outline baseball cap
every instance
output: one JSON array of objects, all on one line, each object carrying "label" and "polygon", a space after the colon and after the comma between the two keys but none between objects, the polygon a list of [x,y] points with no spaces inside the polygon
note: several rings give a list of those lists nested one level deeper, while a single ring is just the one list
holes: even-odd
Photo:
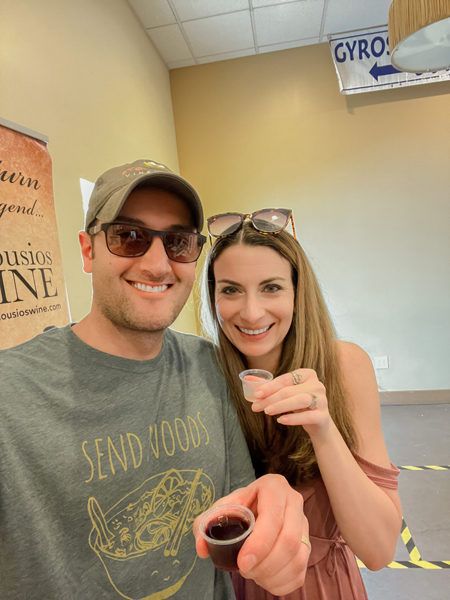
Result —
[{"label": "baseball cap", "polygon": [[85,223],[86,232],[96,218],[105,222],[115,221],[123,205],[130,194],[136,187],[144,182],[151,182],[152,187],[164,189],[181,197],[187,204],[193,217],[195,227],[200,233],[203,228],[203,208],[199,197],[196,191],[187,181],[164,165],[155,161],[142,159],[127,164],[109,169],[98,178],[96,182],[90,198]]}]

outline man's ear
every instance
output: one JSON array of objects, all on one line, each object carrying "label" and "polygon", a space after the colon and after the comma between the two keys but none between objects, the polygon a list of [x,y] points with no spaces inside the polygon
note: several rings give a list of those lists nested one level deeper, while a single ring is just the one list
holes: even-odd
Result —
[{"label": "man's ear", "polygon": [[83,263],[83,271],[88,274],[92,273],[93,246],[91,238],[88,233],[84,231],[80,231],[78,235],[81,251]]}]

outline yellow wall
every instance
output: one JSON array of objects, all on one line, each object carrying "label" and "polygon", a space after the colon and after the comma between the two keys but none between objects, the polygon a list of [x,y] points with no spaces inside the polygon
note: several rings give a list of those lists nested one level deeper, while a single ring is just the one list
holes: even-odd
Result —
[{"label": "yellow wall", "polygon": [[300,209],[318,202],[334,207],[337,194],[345,193],[358,197],[361,193],[379,195],[379,183],[367,174],[383,169],[383,191],[394,197],[405,194],[405,180],[427,164],[422,180],[435,175],[444,184],[448,166],[449,82],[349,96],[341,96],[328,44],[322,44],[169,71],[170,75],[179,155],[180,169],[200,190],[208,211],[258,208],[267,204],[296,203],[297,220],[301,218]]},{"label": "yellow wall", "polygon": [[347,96],[341,95],[328,44],[323,44],[170,71],[170,76],[181,173],[197,187],[204,202],[207,215],[225,211],[249,212],[263,207],[278,206],[293,209],[298,234],[321,281],[339,336],[362,345],[373,356],[390,356],[390,369],[378,372],[380,385],[390,390],[450,388],[448,371],[450,323],[446,306],[450,306],[450,280],[448,276],[450,204],[450,82],[446,82]]},{"label": "yellow wall", "polygon": [[[2,0],[0,25],[0,70],[1,76],[0,117],[49,136],[48,147],[52,158],[55,203],[65,276],[72,318],[76,322],[89,311],[91,294],[90,277],[82,272],[77,233],[83,226],[83,213],[79,178],[94,181],[104,171],[113,166],[141,158],[155,159],[178,171],[178,162],[170,92],[169,74],[125,0],[40,0],[33,2],[26,0]],[[176,324],[177,329],[189,331],[196,329],[193,308],[187,308]]]}]

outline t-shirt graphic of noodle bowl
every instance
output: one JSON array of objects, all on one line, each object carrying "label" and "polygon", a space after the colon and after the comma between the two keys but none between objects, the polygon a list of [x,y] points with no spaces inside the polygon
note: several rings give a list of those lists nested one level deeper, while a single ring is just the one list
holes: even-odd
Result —
[{"label": "t-shirt graphic of noodle bowl", "polygon": [[89,538],[90,547],[95,551],[104,566],[111,584],[123,598],[135,600],[163,600],[172,596],[181,587],[197,561],[192,532],[193,520],[213,504],[215,495],[213,481],[200,470],[177,470],[173,469],[148,479],[138,488],[127,495],[104,514],[95,498],[91,497],[88,503],[88,510],[93,526]]}]

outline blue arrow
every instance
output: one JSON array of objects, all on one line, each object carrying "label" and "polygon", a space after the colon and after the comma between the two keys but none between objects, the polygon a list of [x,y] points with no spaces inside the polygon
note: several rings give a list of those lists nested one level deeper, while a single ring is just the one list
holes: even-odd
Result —
[{"label": "blue arrow", "polygon": [[374,65],[372,68],[369,73],[373,76],[373,77],[377,82],[379,77],[393,74],[401,72],[391,65],[378,66],[377,62],[376,61]]}]

